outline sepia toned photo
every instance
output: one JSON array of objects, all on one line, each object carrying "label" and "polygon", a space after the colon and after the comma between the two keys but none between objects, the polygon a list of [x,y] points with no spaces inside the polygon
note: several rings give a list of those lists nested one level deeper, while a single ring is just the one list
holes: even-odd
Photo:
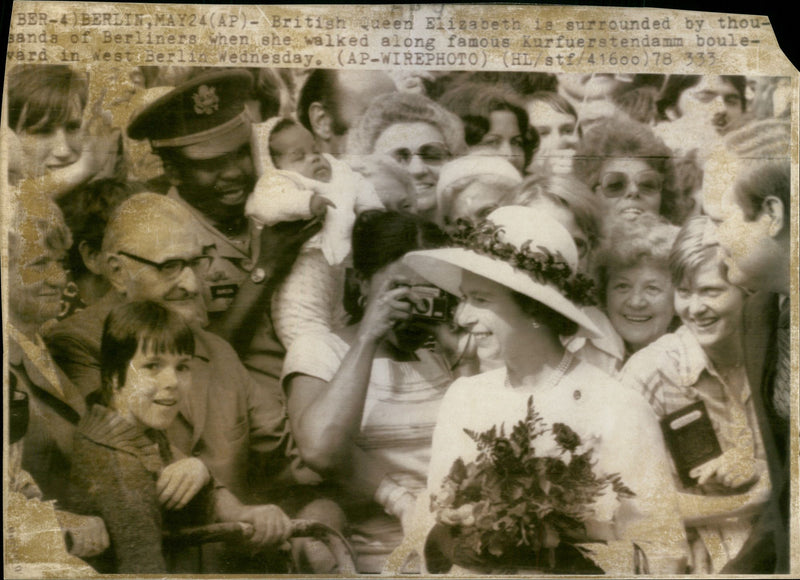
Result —
[{"label": "sepia toned photo", "polygon": [[4,442],[4,573],[14,578],[316,575],[352,576],[771,575],[798,573],[797,487],[798,423],[798,73],[778,48],[768,17],[669,10],[517,5],[254,6],[17,1],[12,8],[2,108],[2,249]]}]

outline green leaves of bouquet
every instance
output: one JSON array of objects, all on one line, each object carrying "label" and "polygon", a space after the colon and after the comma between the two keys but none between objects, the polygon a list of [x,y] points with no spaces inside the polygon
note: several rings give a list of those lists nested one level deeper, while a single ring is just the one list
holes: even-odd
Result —
[{"label": "green leaves of bouquet", "polygon": [[466,464],[460,458],[455,461],[438,494],[432,497],[432,509],[440,523],[453,526],[462,548],[487,562],[517,563],[545,569],[556,569],[556,547],[563,553],[565,545],[574,547],[579,555],[588,555],[588,550],[577,544],[585,535],[585,523],[591,519],[601,519],[597,505],[635,496],[616,474],[600,476],[594,471],[593,449],[582,449],[581,437],[566,424],[556,423],[549,427],[538,414],[530,396],[525,418],[516,424],[507,436],[502,425],[480,433],[464,429],[475,442],[479,453],[474,461]]}]

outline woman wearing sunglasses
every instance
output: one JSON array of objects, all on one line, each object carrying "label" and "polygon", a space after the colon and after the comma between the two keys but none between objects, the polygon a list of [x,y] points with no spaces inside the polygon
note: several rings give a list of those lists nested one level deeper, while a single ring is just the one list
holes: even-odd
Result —
[{"label": "woman wearing sunglasses", "polygon": [[436,207],[436,187],[442,165],[452,158],[466,153],[463,124],[456,116],[423,95],[407,93],[392,93],[373,101],[356,126],[349,132],[347,154],[356,157],[373,154],[388,155],[405,168],[411,176],[416,189],[418,213],[424,217],[433,219]]},{"label": "woman wearing sunglasses", "polygon": [[671,151],[646,125],[621,118],[609,118],[586,132],[578,147],[575,158],[575,173],[599,196],[607,218],[618,216],[633,219],[644,213],[660,215],[675,224],[680,224],[684,217],[683,203],[674,186],[674,171]]}]

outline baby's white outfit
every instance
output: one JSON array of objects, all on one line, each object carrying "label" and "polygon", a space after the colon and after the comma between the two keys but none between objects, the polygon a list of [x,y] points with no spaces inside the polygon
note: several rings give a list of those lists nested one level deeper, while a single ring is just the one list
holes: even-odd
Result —
[{"label": "baby's white outfit", "polygon": [[273,295],[271,308],[272,320],[278,338],[287,350],[297,336],[310,332],[330,331],[343,327],[348,319],[343,307],[345,272],[350,260],[352,228],[357,214],[367,209],[384,209],[371,183],[343,162],[327,154],[322,154],[331,166],[331,178],[329,182],[322,182],[307,178],[296,172],[276,169],[269,153],[270,133],[280,118],[272,118],[263,123],[253,125],[253,156],[260,176],[245,206],[245,213],[260,228],[283,222],[311,219],[310,201],[315,192],[334,202],[335,207],[328,207],[322,229],[304,244],[290,274]]}]

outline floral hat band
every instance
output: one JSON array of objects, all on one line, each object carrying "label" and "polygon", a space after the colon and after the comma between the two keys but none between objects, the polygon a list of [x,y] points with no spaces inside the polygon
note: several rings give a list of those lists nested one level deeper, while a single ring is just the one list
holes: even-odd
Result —
[{"label": "floral hat band", "polygon": [[587,336],[601,338],[603,333],[580,307],[593,302],[593,283],[584,276],[577,274],[578,252],[571,235],[559,222],[545,212],[524,206],[505,206],[492,212],[485,221],[477,225],[460,221],[455,228],[453,247],[411,252],[404,257],[404,262],[422,276],[437,286],[455,295],[461,295],[461,280],[465,270],[476,274],[536,300],[575,322],[586,330]]},{"label": "floral hat band", "polygon": [[569,299],[578,305],[590,305],[595,303],[594,290],[594,281],[578,272],[573,275],[574,269],[559,250],[552,251],[543,245],[534,245],[534,240],[528,239],[518,246],[503,239],[507,228],[488,219],[476,224],[466,219],[459,219],[450,234],[455,244],[460,247],[484,255],[507,262],[515,269],[524,271],[543,284],[552,283]]}]

